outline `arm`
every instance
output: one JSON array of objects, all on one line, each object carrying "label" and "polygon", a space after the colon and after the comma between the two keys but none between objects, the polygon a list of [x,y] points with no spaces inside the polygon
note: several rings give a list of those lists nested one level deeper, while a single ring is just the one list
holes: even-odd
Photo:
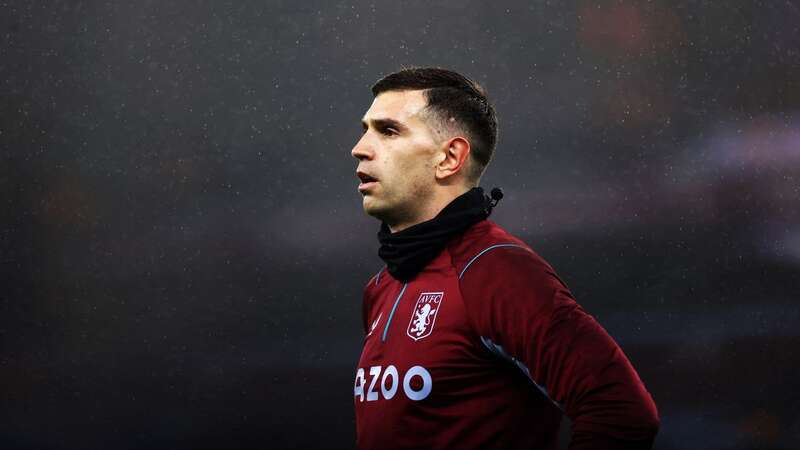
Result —
[{"label": "arm", "polygon": [[530,251],[514,247],[493,249],[476,259],[462,275],[461,288],[470,319],[483,341],[500,347],[526,370],[531,378],[573,422],[570,450],[611,449],[650,449],[659,427],[659,418],[655,403],[622,350],[599,323],[577,303],[565,285],[546,262]]}]

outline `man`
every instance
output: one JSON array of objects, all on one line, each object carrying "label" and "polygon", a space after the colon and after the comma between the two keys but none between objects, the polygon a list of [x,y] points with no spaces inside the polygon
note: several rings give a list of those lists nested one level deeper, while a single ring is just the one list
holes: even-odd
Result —
[{"label": "man", "polygon": [[408,68],[384,77],[373,86],[374,101],[362,120],[364,133],[351,152],[358,161],[357,174],[365,212],[381,221],[379,256],[387,263],[365,286],[363,302],[364,345],[354,381],[357,444],[360,449],[556,449],[561,415],[566,414],[573,422],[569,449],[650,449],[660,423],[655,403],[621,349],[598,323],[578,305],[565,284],[538,253],[487,218],[503,194],[496,188],[489,199],[477,185],[493,154],[498,132],[494,110],[479,85],[455,72],[436,68]]}]

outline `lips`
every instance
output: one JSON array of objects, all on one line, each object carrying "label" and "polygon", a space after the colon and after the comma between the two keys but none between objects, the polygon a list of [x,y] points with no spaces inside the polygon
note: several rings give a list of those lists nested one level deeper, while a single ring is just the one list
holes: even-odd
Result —
[{"label": "lips", "polygon": [[357,171],[357,175],[360,180],[364,183],[374,182],[378,180],[377,179],[370,175],[366,173],[361,171]]},{"label": "lips", "polygon": [[357,175],[361,182],[358,187],[359,192],[364,192],[372,187],[379,181],[374,177],[362,171],[357,171]]}]

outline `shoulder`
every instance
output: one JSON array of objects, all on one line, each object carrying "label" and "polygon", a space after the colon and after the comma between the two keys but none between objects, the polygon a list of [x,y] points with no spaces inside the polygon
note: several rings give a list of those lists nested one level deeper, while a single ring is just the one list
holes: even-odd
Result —
[{"label": "shoulder", "polygon": [[459,279],[462,295],[467,303],[477,303],[485,306],[496,301],[505,302],[534,302],[542,307],[553,302],[559,292],[571,297],[568,287],[558,275],[549,263],[523,241],[489,220],[481,222],[467,231],[461,240],[454,242],[450,249],[453,265]]},{"label": "shoulder", "polygon": [[386,265],[383,265],[368,281],[366,287],[373,285],[377,286],[380,282],[383,276],[386,269]]},{"label": "shoulder", "polygon": [[460,278],[480,272],[486,272],[487,266],[513,273],[526,272],[530,275],[530,271],[541,272],[553,272],[552,267],[536,252],[525,242],[512,234],[491,220],[484,220],[470,228],[458,239],[450,243],[449,250],[453,265]]},{"label": "shoulder", "polygon": [[368,332],[367,328],[368,318],[371,317],[371,310],[373,305],[378,297],[379,291],[379,285],[386,282],[386,267],[385,265],[372,276],[369,279],[364,286],[362,296],[362,319],[365,333]]},{"label": "shoulder", "polygon": [[462,241],[455,244],[451,250],[465,312],[476,333],[489,338],[494,342],[502,342],[506,344],[524,342],[530,334],[547,327],[550,319],[556,311],[566,311],[574,307],[573,298],[567,287],[547,262],[527,244],[493,223],[487,223],[476,229],[470,229]]},{"label": "shoulder", "polygon": [[386,283],[387,275],[387,269],[385,264],[370,277],[363,287],[363,291],[365,295],[372,293],[378,289],[382,282]]}]

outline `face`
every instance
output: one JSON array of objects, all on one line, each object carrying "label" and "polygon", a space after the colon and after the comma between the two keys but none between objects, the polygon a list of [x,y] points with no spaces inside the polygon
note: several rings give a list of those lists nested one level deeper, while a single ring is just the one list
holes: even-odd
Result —
[{"label": "face", "polygon": [[427,103],[421,90],[386,91],[378,95],[362,119],[364,133],[350,153],[359,161],[357,169],[360,183],[358,189],[363,197],[363,206],[366,213],[393,226],[409,223],[414,223],[432,197],[436,181],[436,166],[442,159],[437,149],[439,143],[433,130],[427,125],[423,110]]}]

